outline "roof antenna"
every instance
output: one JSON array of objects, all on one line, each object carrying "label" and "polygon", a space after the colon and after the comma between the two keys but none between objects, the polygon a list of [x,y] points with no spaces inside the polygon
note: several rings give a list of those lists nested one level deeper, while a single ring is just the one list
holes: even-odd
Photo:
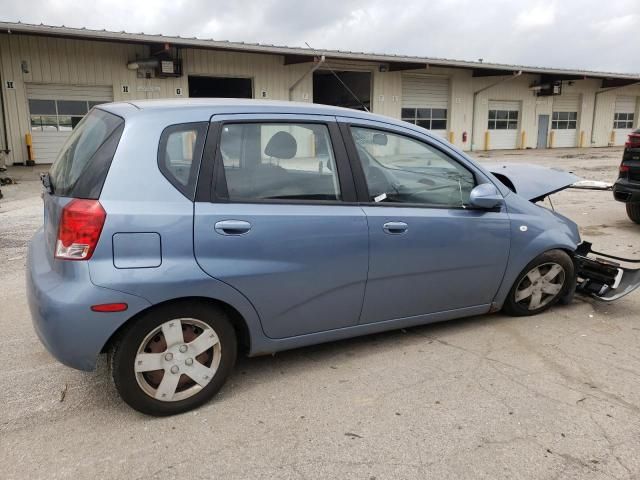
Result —
[{"label": "roof antenna", "polygon": [[[325,66],[333,75],[339,82],[349,93],[360,105],[366,113],[370,113],[368,108],[365,105],[358,97],[346,84],[336,73],[332,68],[325,64]],[[312,47],[305,41],[305,45],[316,53],[317,56],[320,53]]]}]

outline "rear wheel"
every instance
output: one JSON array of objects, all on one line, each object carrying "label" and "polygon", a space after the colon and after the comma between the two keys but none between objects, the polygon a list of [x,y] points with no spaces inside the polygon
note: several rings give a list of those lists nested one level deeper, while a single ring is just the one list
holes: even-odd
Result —
[{"label": "rear wheel", "polygon": [[640,224],[640,203],[626,203],[626,209],[628,217],[634,222]]},{"label": "rear wheel", "polygon": [[193,409],[211,399],[223,385],[235,362],[237,351],[237,343],[234,329],[224,313],[208,305],[179,303],[154,309],[138,318],[120,337],[113,347],[110,365],[115,385],[123,400],[136,410],[149,415],[162,416],[177,414]]},{"label": "rear wheel", "polygon": [[528,264],[516,280],[504,304],[504,311],[510,315],[519,316],[535,315],[547,309],[569,293],[569,289],[573,287],[574,265],[568,254],[560,250],[551,250],[540,255]]}]

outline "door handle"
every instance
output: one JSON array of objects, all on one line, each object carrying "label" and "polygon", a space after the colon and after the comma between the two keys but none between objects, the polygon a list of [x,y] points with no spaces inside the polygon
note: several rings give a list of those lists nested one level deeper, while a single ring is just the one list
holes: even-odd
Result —
[{"label": "door handle", "polygon": [[408,225],[403,222],[388,222],[383,225],[383,229],[385,233],[390,234],[400,234],[405,233],[408,229]]},{"label": "door handle", "polygon": [[248,233],[251,229],[251,225],[248,221],[232,220],[226,220],[215,223],[214,229],[217,233],[223,235],[242,235]]}]

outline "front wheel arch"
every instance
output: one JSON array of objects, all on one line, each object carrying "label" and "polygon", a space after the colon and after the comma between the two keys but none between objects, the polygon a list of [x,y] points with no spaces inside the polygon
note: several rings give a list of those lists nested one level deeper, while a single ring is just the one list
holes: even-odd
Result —
[{"label": "front wheel arch", "polygon": [[[564,249],[549,249],[538,255],[529,262],[516,277],[501,308],[508,314],[514,316],[521,316],[534,315],[542,312],[559,302],[565,304],[571,301],[575,287],[575,264],[572,252],[568,252]],[[552,280],[547,280],[543,272],[542,278],[538,272],[538,280],[532,280],[532,286],[528,285],[522,281],[528,282],[527,277],[537,269],[542,270],[544,266],[553,264],[563,268],[557,271],[562,274],[562,288],[559,292],[547,291],[545,285],[552,287],[560,285],[551,285]],[[538,287],[538,300],[540,300],[541,291],[547,293],[547,298],[542,295],[548,302],[544,303],[538,308],[533,308],[533,304],[530,304],[529,309],[521,305],[522,300],[518,299],[517,291],[520,285],[528,286],[529,296],[532,287],[535,291],[536,283],[541,283]],[[549,297],[550,292],[555,296]]]}]

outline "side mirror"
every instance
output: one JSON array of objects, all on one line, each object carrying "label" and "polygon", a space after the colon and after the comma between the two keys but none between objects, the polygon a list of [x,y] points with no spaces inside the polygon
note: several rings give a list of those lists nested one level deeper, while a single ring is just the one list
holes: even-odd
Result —
[{"label": "side mirror", "polygon": [[476,186],[470,193],[470,206],[483,209],[491,209],[500,205],[503,201],[503,197],[495,186],[490,183],[484,183]]}]

